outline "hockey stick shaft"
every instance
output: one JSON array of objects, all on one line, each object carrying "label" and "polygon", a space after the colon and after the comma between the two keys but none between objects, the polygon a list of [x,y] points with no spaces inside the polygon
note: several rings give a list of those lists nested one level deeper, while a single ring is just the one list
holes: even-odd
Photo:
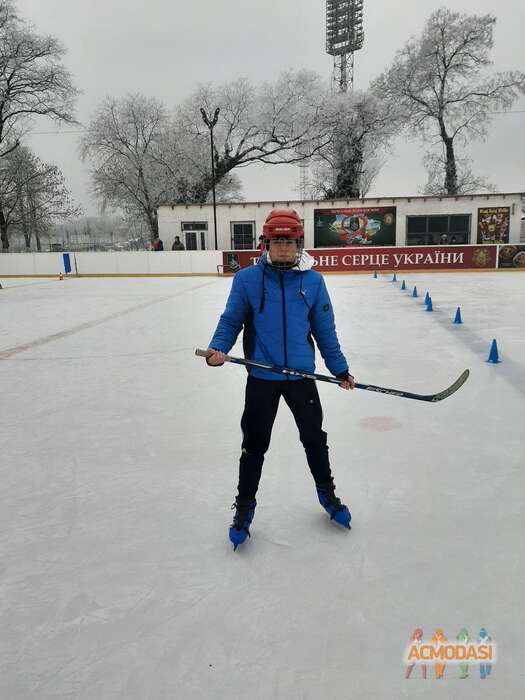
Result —
[{"label": "hockey stick shaft", "polygon": [[[459,378],[452,385],[442,392],[430,395],[425,395],[384,387],[369,384],[355,383],[355,388],[411,399],[430,402],[436,402],[446,398],[459,389],[469,376],[469,370],[465,370]],[[280,374],[300,377],[340,385],[344,380],[335,377],[313,373],[309,373],[301,370],[295,370],[290,368],[268,364],[231,356],[225,354],[225,361],[250,367],[254,367]],[[211,354],[208,350],[196,349],[195,355],[206,358]]]}]

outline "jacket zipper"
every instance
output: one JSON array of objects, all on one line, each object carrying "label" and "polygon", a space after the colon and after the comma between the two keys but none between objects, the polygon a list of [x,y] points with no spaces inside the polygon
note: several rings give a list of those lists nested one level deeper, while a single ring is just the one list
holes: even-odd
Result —
[{"label": "jacket zipper", "polygon": [[[287,346],[286,323],[286,314],[285,299],[284,278],[284,274],[280,271],[280,280],[282,295],[282,302],[283,324],[283,330],[284,352],[284,364],[287,368],[288,365],[287,356]],[[288,380],[290,376],[286,375],[286,380]]]}]

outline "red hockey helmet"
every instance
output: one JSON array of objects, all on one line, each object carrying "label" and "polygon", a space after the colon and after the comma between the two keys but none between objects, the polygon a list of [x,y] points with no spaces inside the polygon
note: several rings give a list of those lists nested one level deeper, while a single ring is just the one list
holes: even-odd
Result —
[{"label": "red hockey helmet", "polygon": [[303,227],[300,219],[296,211],[291,209],[281,210],[271,210],[267,217],[263,227],[264,239],[269,240],[280,238],[289,238],[298,240],[304,237]]}]

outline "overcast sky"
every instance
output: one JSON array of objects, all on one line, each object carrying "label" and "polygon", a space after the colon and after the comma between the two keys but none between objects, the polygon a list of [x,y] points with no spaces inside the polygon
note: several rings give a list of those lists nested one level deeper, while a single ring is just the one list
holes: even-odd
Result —
[{"label": "overcast sky", "polygon": [[[157,0],[18,0],[19,13],[41,32],[57,35],[68,51],[64,62],[82,93],[78,101],[77,118],[85,124],[98,104],[106,95],[121,96],[133,91],[164,100],[171,107],[190,94],[196,84],[204,82],[226,82],[242,75],[256,82],[274,79],[281,70],[289,67],[313,69],[329,79],[333,60],[325,54],[325,1],[317,0]],[[356,54],[355,89],[364,89],[388,64],[409,36],[420,33],[428,16],[440,3],[434,0],[407,0],[397,4],[384,0],[364,0],[365,44]],[[484,175],[502,191],[525,191],[525,98],[512,107],[523,112],[495,116],[488,140],[470,146],[477,174]],[[470,13],[497,13],[493,58],[494,70],[525,69],[524,38],[525,12],[523,0],[500,0],[499,4],[485,0],[456,0],[447,5],[455,10]],[[76,200],[90,213],[96,213],[96,204],[89,195],[89,167],[79,160],[77,134],[32,134],[29,143],[40,157],[61,167]],[[373,186],[372,196],[416,194],[427,178],[421,163],[423,152],[420,142],[396,141],[393,154]],[[239,170],[246,200],[298,198],[298,169],[288,166],[254,166]],[[52,123],[38,120],[33,128],[37,132],[57,130]]]}]

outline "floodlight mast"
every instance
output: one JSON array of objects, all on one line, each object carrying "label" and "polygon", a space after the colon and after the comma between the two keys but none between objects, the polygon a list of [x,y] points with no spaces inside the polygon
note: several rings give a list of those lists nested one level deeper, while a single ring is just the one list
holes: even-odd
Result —
[{"label": "floodlight mast", "polygon": [[326,52],[334,57],[334,64],[332,78],[332,89],[337,92],[352,92],[354,84],[354,52],[362,48],[364,41],[363,18],[363,0],[326,0]]}]

